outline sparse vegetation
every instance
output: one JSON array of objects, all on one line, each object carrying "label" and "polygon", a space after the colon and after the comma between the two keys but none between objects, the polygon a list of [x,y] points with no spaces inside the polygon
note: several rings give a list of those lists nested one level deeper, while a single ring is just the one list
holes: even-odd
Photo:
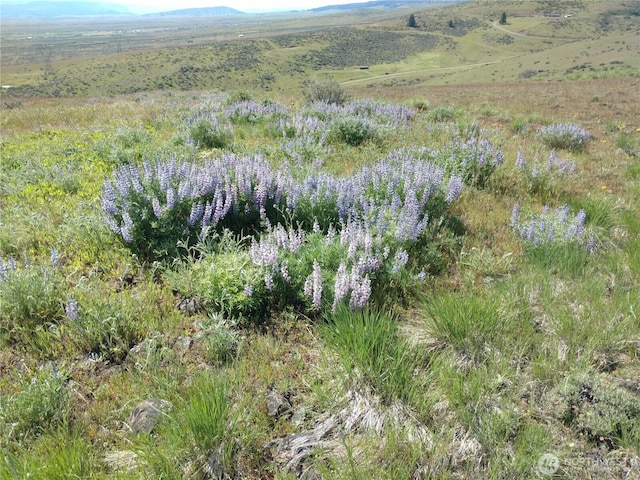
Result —
[{"label": "sparse vegetation", "polygon": [[[154,35],[141,26],[140,38],[123,29],[121,51],[114,57],[111,42],[99,56],[90,35],[62,39],[63,23],[53,25],[50,40],[33,24],[34,45],[53,45],[46,70],[20,61],[16,25],[3,26],[2,83],[19,85],[1,91],[0,196],[0,478],[12,479],[267,478],[640,478],[640,222],[638,88],[634,7],[627,2],[528,2],[467,2],[414,13],[419,28],[407,29],[408,10],[349,15],[346,29],[335,28],[331,14],[254,26],[261,38],[231,36],[213,40],[204,27],[176,31],[171,46],[134,50]],[[145,400],[159,401],[140,427],[133,418]],[[498,33],[494,24],[503,10],[511,14]],[[71,58],[58,58],[59,46],[68,45]],[[565,16],[526,16],[536,10]],[[33,94],[73,98],[29,98]],[[352,56],[340,57],[351,42]]]}]

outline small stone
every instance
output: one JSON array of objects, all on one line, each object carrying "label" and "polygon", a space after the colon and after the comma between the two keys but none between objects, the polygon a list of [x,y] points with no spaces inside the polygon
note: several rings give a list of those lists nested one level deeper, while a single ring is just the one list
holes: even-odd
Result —
[{"label": "small stone", "polygon": [[169,401],[157,398],[150,398],[139,403],[131,413],[127,422],[127,426],[135,433],[152,431],[160,420],[162,416],[166,414],[173,406]]},{"label": "small stone", "polygon": [[278,417],[291,410],[291,405],[289,401],[279,392],[272,386],[267,387],[267,409],[269,416],[274,417]]},{"label": "small stone", "polygon": [[202,311],[202,309],[198,301],[194,298],[183,298],[176,303],[176,308],[183,313],[190,315],[194,315]]},{"label": "small stone", "polygon": [[225,474],[224,467],[222,463],[219,458],[218,454],[212,452],[209,456],[203,469],[203,473],[205,474],[205,478],[209,480],[221,480],[225,478]]},{"label": "small stone", "polygon": [[300,405],[294,409],[291,420],[294,425],[298,426],[305,422],[306,414],[306,409],[304,406]]}]

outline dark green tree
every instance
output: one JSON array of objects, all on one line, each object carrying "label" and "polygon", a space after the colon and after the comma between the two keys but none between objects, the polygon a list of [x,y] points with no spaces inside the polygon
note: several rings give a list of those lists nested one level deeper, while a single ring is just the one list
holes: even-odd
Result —
[{"label": "dark green tree", "polygon": [[417,26],[416,20],[414,14],[410,14],[408,20],[408,24],[407,22],[408,27],[412,28],[416,28]]},{"label": "dark green tree", "polygon": [[500,25],[506,25],[507,23],[507,17],[506,12],[502,12],[499,22]]},{"label": "dark green tree", "polygon": [[455,28],[455,26],[453,20],[449,20],[448,26],[450,27],[448,28]]}]

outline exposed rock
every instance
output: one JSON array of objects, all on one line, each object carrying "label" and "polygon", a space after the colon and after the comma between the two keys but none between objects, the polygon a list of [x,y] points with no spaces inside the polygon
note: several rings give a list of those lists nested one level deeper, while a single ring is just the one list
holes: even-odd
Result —
[{"label": "exposed rock", "polygon": [[266,397],[267,403],[267,409],[269,416],[277,418],[292,411],[292,406],[288,397],[291,395],[284,394],[284,395],[279,392],[271,385],[267,389],[267,393]]},{"label": "exposed rock", "polygon": [[130,415],[126,425],[135,433],[144,432],[148,432],[152,431],[160,420],[173,406],[169,401],[157,398],[150,398],[139,403],[134,409]]},{"label": "exposed rock", "polygon": [[224,466],[220,459],[218,453],[211,453],[207,458],[206,462],[202,470],[205,479],[210,480],[224,480],[230,477],[226,474],[224,470]]},{"label": "exposed rock", "polygon": [[344,409],[337,413],[325,416],[316,420],[316,426],[312,429],[278,438],[271,441],[265,446],[271,450],[275,463],[296,474],[297,478],[311,480],[319,477],[308,461],[319,449],[328,452],[335,456],[340,454],[342,443],[339,438],[346,435],[363,431],[374,431],[381,434],[387,425],[392,424],[403,429],[410,441],[418,442],[430,448],[433,444],[431,433],[425,428],[415,423],[410,414],[398,405],[394,405],[390,408],[382,407],[378,399],[363,395],[357,392],[348,392],[348,403]]},{"label": "exposed rock", "polygon": [[194,315],[201,312],[202,308],[198,301],[194,298],[182,298],[176,303],[175,307],[180,311],[188,315]]},{"label": "exposed rock", "polygon": [[297,426],[301,425],[305,420],[306,416],[306,409],[305,407],[301,405],[302,406],[297,406],[293,411],[293,412],[291,420],[294,425]]}]

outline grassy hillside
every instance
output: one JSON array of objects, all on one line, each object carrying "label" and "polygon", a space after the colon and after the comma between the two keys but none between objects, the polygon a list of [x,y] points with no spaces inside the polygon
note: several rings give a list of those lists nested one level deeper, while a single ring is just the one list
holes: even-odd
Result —
[{"label": "grassy hillside", "polygon": [[[329,75],[347,84],[388,85],[412,83],[429,84],[503,81],[512,78],[545,80],[567,78],[604,78],[622,75],[637,75],[640,67],[636,50],[639,28],[634,3],[620,1],[603,5],[599,2],[579,2],[547,7],[556,17],[545,17],[545,4],[538,2],[469,2],[452,6],[415,11],[419,6],[396,9],[363,9],[338,15],[302,13],[296,15],[250,16],[232,20],[225,18],[195,19],[185,26],[182,20],[160,19],[125,20],[106,24],[83,23],[79,25],[60,22],[50,25],[7,21],[2,33],[3,47],[1,84],[13,86],[3,96],[75,96],[116,95],[140,91],[208,89],[221,92],[239,88],[256,91],[282,92],[300,88],[308,79]],[[417,28],[409,28],[406,23],[410,13],[416,17]],[[507,25],[497,24],[503,11],[507,16]]]},{"label": "grassy hillside", "polygon": [[[370,12],[355,25],[327,28],[334,18],[276,18],[273,23],[178,30],[174,46],[135,43],[101,55],[91,42],[85,54],[64,59],[52,54],[48,80],[18,46],[15,25],[3,29],[2,83],[16,86],[2,91],[0,173],[0,478],[68,479],[213,478],[263,479],[640,478],[640,181],[640,99],[634,2],[475,2],[415,13],[418,28],[406,29],[406,17]],[[344,65],[371,53],[368,44],[377,46],[367,69]],[[167,32],[141,26],[140,35],[160,40]],[[105,47],[113,48],[110,26],[104,25]],[[150,400],[146,425],[136,416]],[[47,28],[32,32],[44,44]],[[64,39],[80,48],[79,36]],[[507,25],[495,24],[505,10]]]}]

